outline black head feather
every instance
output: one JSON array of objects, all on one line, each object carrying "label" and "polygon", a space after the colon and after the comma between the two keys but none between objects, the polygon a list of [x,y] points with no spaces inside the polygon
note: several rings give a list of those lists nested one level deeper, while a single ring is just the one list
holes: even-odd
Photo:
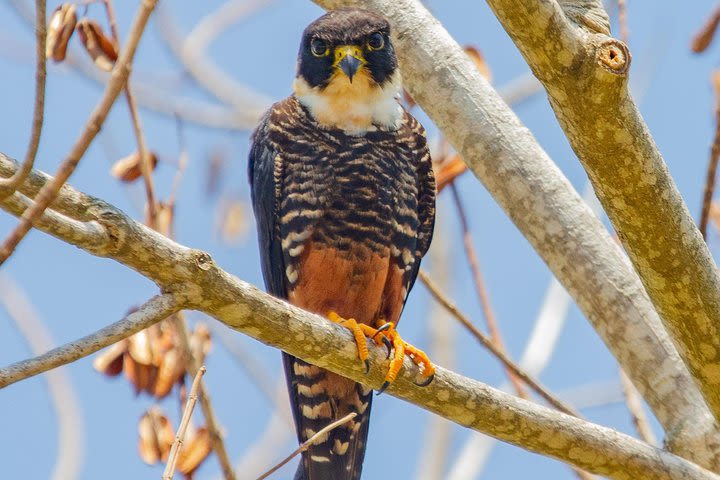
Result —
[{"label": "black head feather", "polygon": [[[327,13],[310,24],[304,31],[298,55],[298,76],[304,78],[311,87],[324,87],[333,75],[334,48],[341,45],[354,45],[360,48],[366,61],[365,67],[379,86],[383,86],[397,69],[397,61],[390,37],[390,23],[382,16],[364,9],[337,9]],[[319,40],[329,48],[328,55],[318,56],[312,53],[312,40]],[[382,35],[384,47],[377,49],[369,48],[368,43],[374,34]]]}]

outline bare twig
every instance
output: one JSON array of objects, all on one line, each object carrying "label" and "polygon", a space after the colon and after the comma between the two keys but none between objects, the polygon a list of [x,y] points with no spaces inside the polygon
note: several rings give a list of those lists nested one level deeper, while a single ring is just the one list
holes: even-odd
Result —
[{"label": "bare twig", "polygon": [[[506,350],[502,338],[490,301],[474,247],[466,214],[456,185],[452,182],[450,186],[456,208],[460,221],[463,238],[464,247],[468,263],[470,267],[475,287],[490,334],[490,337],[497,350],[505,354]],[[521,398],[530,398],[527,391],[518,377],[509,367],[506,367],[506,373],[516,392]]]},{"label": "bare twig", "polygon": [[51,350],[36,357],[17,362],[0,369],[0,389],[17,382],[33,376],[75,361],[132,335],[164,319],[180,310],[182,306],[181,301],[175,296],[171,294],[163,294],[154,297],[126,317],[91,334]]},{"label": "bare twig", "polygon": [[206,367],[202,365],[195,375],[192,385],[174,441],[171,448],[162,478],[164,480],[172,480],[179,452],[182,446],[188,425],[190,421],[194,407],[198,397],[198,390],[202,377],[206,371]]},{"label": "bare twig", "polygon": [[[225,480],[235,480],[236,477],[223,440],[219,422],[215,414],[211,399],[204,382],[201,380],[198,385],[198,394],[213,448],[220,464]],[[187,369],[191,375],[197,376],[202,367],[199,361],[193,354],[189,341],[190,336],[188,330],[186,321],[181,311],[175,317],[175,324],[178,330],[181,347],[184,351],[187,362]]]},{"label": "bare twig", "polygon": [[353,419],[357,414],[353,412],[344,417],[326,426],[316,433],[301,445],[294,451],[279,463],[263,474],[258,477],[257,480],[262,480],[266,478],[286,464],[297,455],[307,450],[311,446],[316,443],[319,439],[324,438],[327,433]]},{"label": "bare twig", "polygon": [[558,399],[509,358],[504,351],[500,350],[492,340],[476,328],[472,323],[439,289],[424,270],[420,270],[419,277],[428,290],[437,301],[446,309],[484,346],[507,368],[520,378],[524,382],[534,390],[550,404],[560,411],[574,416],[579,417],[578,413]]},{"label": "bare twig", "polygon": [[[79,478],[84,456],[84,430],[82,410],[67,370],[62,368],[47,372],[45,376],[49,388],[49,392],[58,421],[57,445],[58,445],[55,465],[51,476],[51,480],[71,480]],[[49,350],[55,343],[48,329],[33,306],[27,294],[6,274],[0,271],[0,302],[28,342],[34,355]]]},{"label": "bare twig", "polygon": [[658,441],[651,428],[649,422],[642,405],[642,398],[630,379],[624,371],[620,367],[619,375],[622,385],[626,404],[632,418],[633,423],[641,439],[647,443],[654,446],[658,446]]},{"label": "bare twig", "polygon": [[716,182],[716,174],[719,158],[720,160],[720,101],[718,100],[715,113],[716,119],[716,128],[708,165],[704,190],[702,208],[699,225],[700,231],[705,239],[707,238],[707,227],[708,219]]},{"label": "bare twig", "polygon": [[148,0],[141,3],[133,23],[128,39],[114,68],[109,82],[102,98],[91,115],[80,136],[51,181],[45,185],[35,198],[33,206],[24,212],[19,224],[7,238],[0,248],[0,266],[8,258],[31,228],[34,220],[45,210],[74,171],[76,166],[99,131],[112,106],[126,83],[130,72],[130,66],[138,44],[148,20],[158,0]]},{"label": "bare twig", "polygon": [[46,77],[46,37],[47,33],[46,20],[46,0],[36,0],[36,18],[35,22],[36,42],[36,69],[35,96],[32,128],[28,148],[21,168],[10,178],[0,178],[0,199],[13,193],[19,184],[23,182],[33,167],[38,148],[43,125]]}]

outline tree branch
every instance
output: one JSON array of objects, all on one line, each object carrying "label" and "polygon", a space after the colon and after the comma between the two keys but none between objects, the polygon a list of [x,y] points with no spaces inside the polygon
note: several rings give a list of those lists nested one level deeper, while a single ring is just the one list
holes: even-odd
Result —
[{"label": "tree branch", "polygon": [[[699,463],[720,471],[720,438],[714,420],[674,347],[641,283],[622,252],[527,129],[480,74],[458,45],[418,0],[314,0],[325,8],[361,6],[385,15],[393,25],[395,43],[406,88],[443,132],[471,169],[532,245],[573,298],[643,395],[666,431],[672,449]],[[517,12],[527,10],[529,2],[508,1],[508,15],[527,20]],[[581,23],[603,28],[601,14],[585,17],[574,15]],[[550,37],[559,49],[568,39],[549,35],[542,44]],[[605,159],[614,177],[620,170],[612,159]],[[655,205],[654,199],[648,198],[646,205]],[[665,236],[666,224],[658,235]],[[662,390],[658,385],[673,385]],[[696,250],[683,252],[687,256]],[[597,0],[583,0],[595,4]],[[574,98],[592,98],[587,95]]]},{"label": "tree branch", "polygon": [[528,1],[521,4],[511,0],[487,0],[496,15],[546,89],[552,106],[566,135],[587,173],[621,241],[682,357],[695,378],[716,419],[720,419],[720,275],[707,247],[701,236],[668,171],[663,159],[627,89],[630,53],[626,45],[618,40],[580,28],[569,22],[562,7],[554,1]]},{"label": "tree branch", "polygon": [[[148,326],[183,307],[199,310],[213,316],[232,328],[314,364],[378,389],[388,367],[384,349],[370,344],[371,371],[366,375],[357,357],[356,345],[350,332],[345,328],[272,297],[220,269],[207,253],[182,246],[136,222],[105,202],[73,191],[72,187],[66,186],[60,193],[66,212],[74,210],[90,216],[108,230],[108,241],[97,247],[82,247],[90,253],[109,257],[141,273],[159,285],[164,294],[151,300],[126,319],[85,338],[54,350],[43,356],[0,369],[0,386],[82,357]],[[620,433],[512,396],[439,367],[435,379],[429,386],[422,388],[413,383],[418,372],[411,360],[407,358],[401,373],[388,390],[391,394],[460,424],[529,450],[556,458],[591,472],[618,479],[634,478],[677,479],[720,479],[715,475],[681,458]],[[17,163],[0,156],[1,170],[18,168]],[[49,224],[48,232],[66,241],[72,240]],[[70,207],[70,198],[84,200],[87,204]],[[42,175],[31,172],[34,182]]]},{"label": "tree branch", "polygon": [[153,297],[136,311],[119,321],[105,327],[90,335],[56,348],[36,357],[14,363],[6,367],[0,368],[0,389],[22,380],[72,362],[85,357],[134,334],[166,318],[181,309],[182,305],[173,294],[164,294]]}]

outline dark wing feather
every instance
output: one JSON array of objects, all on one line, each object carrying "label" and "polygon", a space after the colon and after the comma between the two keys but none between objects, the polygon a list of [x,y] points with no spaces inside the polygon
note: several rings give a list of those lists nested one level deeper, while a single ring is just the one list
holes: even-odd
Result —
[{"label": "dark wing feather", "polygon": [[251,189],[252,203],[257,225],[259,249],[261,253],[262,271],[267,291],[277,297],[286,299],[288,294],[287,289],[281,242],[279,237],[278,214],[281,190],[281,184],[282,160],[270,141],[269,128],[271,109],[266,114],[253,134],[248,166],[248,172]]}]

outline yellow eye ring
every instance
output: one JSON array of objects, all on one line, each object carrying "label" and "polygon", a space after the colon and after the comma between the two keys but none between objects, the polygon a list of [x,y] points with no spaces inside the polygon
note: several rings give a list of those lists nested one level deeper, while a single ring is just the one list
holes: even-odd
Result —
[{"label": "yellow eye ring", "polygon": [[310,49],[312,54],[317,57],[321,57],[329,55],[329,48],[326,42],[318,38],[313,38],[310,43]]},{"label": "yellow eye ring", "polygon": [[384,48],[385,44],[385,40],[383,35],[379,32],[375,32],[369,37],[367,41],[367,45],[368,49],[372,51],[377,50]]}]

